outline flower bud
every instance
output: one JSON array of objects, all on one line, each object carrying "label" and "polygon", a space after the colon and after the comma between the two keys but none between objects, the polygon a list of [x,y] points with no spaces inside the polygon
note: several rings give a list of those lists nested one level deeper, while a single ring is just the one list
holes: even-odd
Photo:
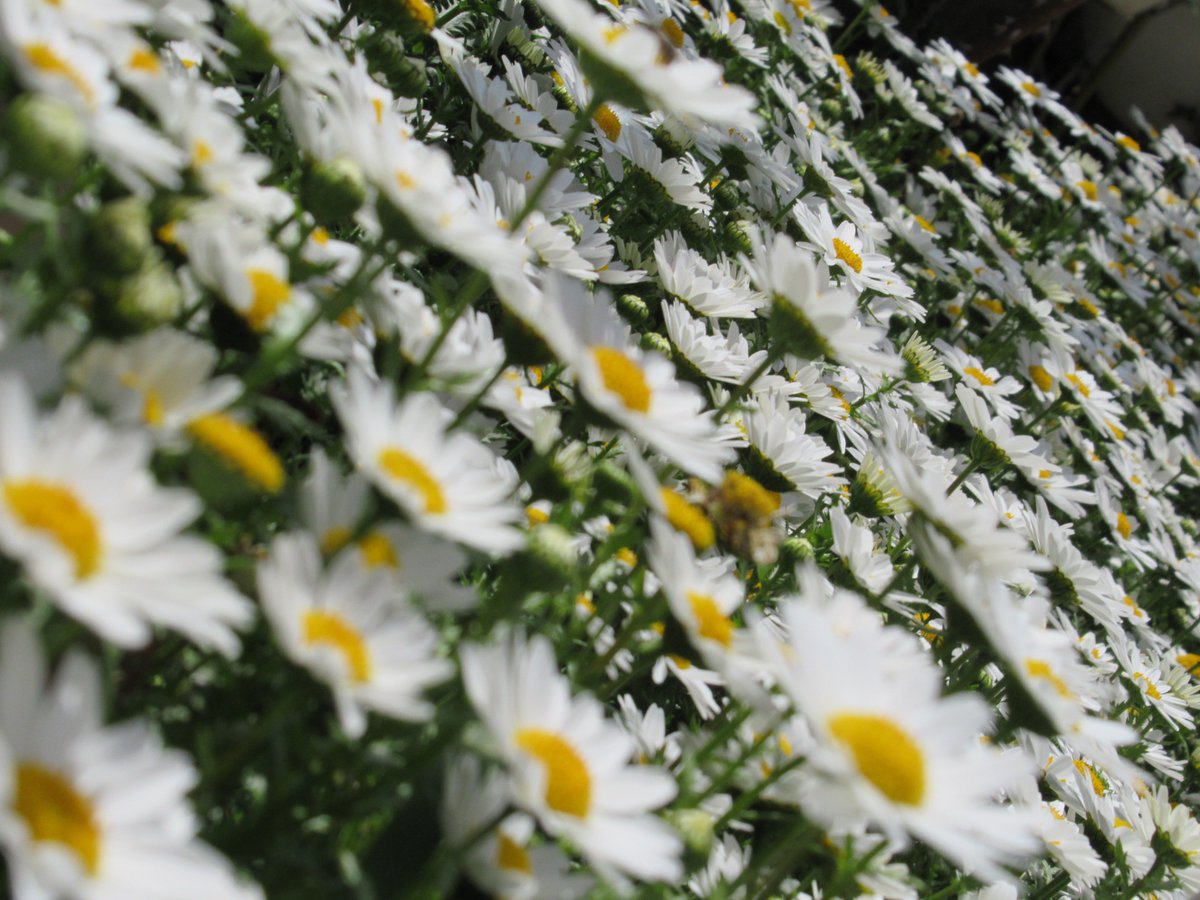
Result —
[{"label": "flower bud", "polygon": [[650,321],[650,310],[644,299],[634,294],[624,294],[619,296],[616,302],[617,309],[621,316],[632,325],[643,326]]},{"label": "flower bud", "polygon": [[171,268],[156,254],[146,256],[142,266],[137,272],[122,279],[118,286],[115,303],[118,314],[129,323],[147,329],[169,322],[179,314],[185,304],[183,291]]},{"label": "flower bud", "polygon": [[138,271],[153,246],[153,239],[150,228],[151,217],[149,209],[141,199],[132,196],[104,204],[91,221],[87,241],[95,263],[101,268],[116,275],[124,275]]},{"label": "flower bud", "polygon": [[343,156],[332,160],[314,162],[305,172],[301,187],[301,201],[318,222],[324,225],[332,225],[347,219],[359,209],[366,197],[366,187],[363,172],[356,162]]},{"label": "flower bud", "polygon": [[87,137],[83,123],[70,105],[55,99],[39,95],[26,94],[16,99],[8,109],[5,126],[5,136],[11,148],[11,161],[14,167],[36,178],[63,179],[72,175],[82,163],[88,151]]}]

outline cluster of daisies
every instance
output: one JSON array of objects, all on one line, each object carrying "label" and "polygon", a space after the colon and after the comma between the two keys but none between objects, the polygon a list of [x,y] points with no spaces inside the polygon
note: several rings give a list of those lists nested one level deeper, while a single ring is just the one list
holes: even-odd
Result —
[{"label": "cluster of daisies", "polygon": [[1200,317],[1200,152],[1175,129],[1113,133],[1080,120],[1051,88],[1009,67],[986,73],[944,41],[919,47],[875,0],[5,0],[0,6],[0,864],[13,898],[603,897],[1192,898],[1200,888],[1200,523]]}]

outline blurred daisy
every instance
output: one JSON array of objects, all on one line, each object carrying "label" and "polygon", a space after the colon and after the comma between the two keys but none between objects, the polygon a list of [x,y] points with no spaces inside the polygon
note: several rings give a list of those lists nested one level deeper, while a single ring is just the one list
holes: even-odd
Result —
[{"label": "blurred daisy", "polygon": [[49,681],[37,634],[23,621],[9,620],[0,629],[0,781],[0,845],[4,848],[13,897],[79,900],[153,895],[174,900],[249,899],[263,897],[258,888],[238,883],[230,863],[196,837],[200,824],[188,804],[186,795],[200,778],[185,754],[165,747],[147,725],[134,719],[110,726],[103,725],[101,690],[104,679],[97,665],[76,649],[68,652]]},{"label": "blurred daisy", "polygon": [[179,533],[201,513],[200,503],[189,491],[159,488],[148,469],[152,448],[146,435],[114,432],[89,414],[78,397],[67,397],[54,412],[40,418],[23,382],[10,376],[0,379],[0,420],[4,437],[0,444],[0,548],[23,564],[28,575],[65,612],[79,619],[107,640],[126,648],[143,646],[151,639],[151,625],[165,626],[232,656],[240,645],[233,631],[251,622],[252,606],[221,577],[221,557],[211,543]]},{"label": "blurred daisy", "polygon": [[350,737],[359,738],[366,729],[366,708],[402,720],[423,721],[431,717],[434,708],[420,696],[428,687],[446,679],[453,671],[449,661],[435,657],[438,636],[421,615],[396,596],[395,586],[383,572],[369,568],[352,555],[340,555],[324,573],[316,540],[306,531],[276,537],[257,571],[258,591],[264,610],[286,654],[329,685],[333,692],[341,725]]},{"label": "blurred daisy", "polygon": [[515,473],[501,467],[495,456],[475,438],[462,432],[445,433],[450,414],[431,394],[412,394],[397,405],[393,387],[387,383],[374,383],[360,370],[352,370],[347,382],[331,387],[331,399],[347,433],[347,449],[360,470],[401,508],[417,526],[485,552],[502,553],[516,549],[522,541],[513,525],[520,517],[520,508],[509,500],[515,486]]},{"label": "blurred daisy", "polygon": [[628,326],[620,320],[604,294],[588,298],[578,281],[555,278],[548,282],[547,292],[556,301],[545,324],[547,338],[557,355],[574,369],[581,394],[588,404],[636,437],[642,439],[685,470],[713,483],[720,480],[724,464],[733,460],[732,447],[717,440],[717,426],[698,389],[677,381],[673,365],[657,354],[643,351],[633,340]]},{"label": "blurred daisy", "polygon": [[469,698],[497,744],[498,752],[508,766],[515,801],[534,815],[549,833],[569,839],[602,877],[622,885],[628,876],[644,880],[676,882],[682,874],[681,843],[671,829],[649,812],[673,799],[676,789],[675,780],[660,768],[628,764],[637,746],[632,736],[605,718],[601,703],[588,695],[571,696],[569,682],[560,674],[550,641],[539,636],[528,639],[519,633],[507,634],[491,645],[465,643],[460,650],[463,678]]}]

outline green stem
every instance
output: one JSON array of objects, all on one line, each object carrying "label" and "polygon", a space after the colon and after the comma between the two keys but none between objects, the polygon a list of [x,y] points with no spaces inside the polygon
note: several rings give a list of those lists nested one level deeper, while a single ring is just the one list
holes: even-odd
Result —
[{"label": "green stem", "polygon": [[964,469],[955,479],[946,491],[946,495],[948,496],[954,493],[968,477],[978,469],[978,464],[974,460],[970,460]]},{"label": "green stem", "polygon": [[737,385],[730,393],[729,397],[717,412],[717,418],[722,418],[731,411],[736,404],[749,392],[753,385],[778,359],[778,353],[772,348],[768,348],[767,353],[762,361],[741,384]]}]

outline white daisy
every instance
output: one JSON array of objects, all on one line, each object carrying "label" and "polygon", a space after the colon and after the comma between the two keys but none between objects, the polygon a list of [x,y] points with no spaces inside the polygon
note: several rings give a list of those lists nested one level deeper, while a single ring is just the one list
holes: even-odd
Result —
[{"label": "white daisy", "polygon": [[148,469],[152,448],[147,435],[114,432],[87,412],[78,397],[67,397],[53,413],[39,418],[23,381],[5,376],[0,385],[0,548],[23,564],[29,577],[64,611],[82,621],[106,639],[125,647],[141,647],[151,639],[151,625],[165,626],[232,656],[240,646],[233,629],[245,626],[253,618],[252,606],[221,577],[221,556],[209,542],[179,533],[201,513],[200,503],[188,490],[159,488]]},{"label": "white daisy", "polygon": [[678,881],[683,872],[680,858],[682,844],[672,830],[650,813],[675,797],[675,780],[657,767],[629,765],[637,744],[625,730],[606,720],[601,703],[586,694],[572,697],[569,684],[560,672],[548,639],[508,633],[491,645],[464,644],[460,651],[464,682],[470,700],[485,723],[509,771],[515,800],[535,816],[548,833],[569,839],[602,877],[621,884],[627,875],[644,880]]}]

